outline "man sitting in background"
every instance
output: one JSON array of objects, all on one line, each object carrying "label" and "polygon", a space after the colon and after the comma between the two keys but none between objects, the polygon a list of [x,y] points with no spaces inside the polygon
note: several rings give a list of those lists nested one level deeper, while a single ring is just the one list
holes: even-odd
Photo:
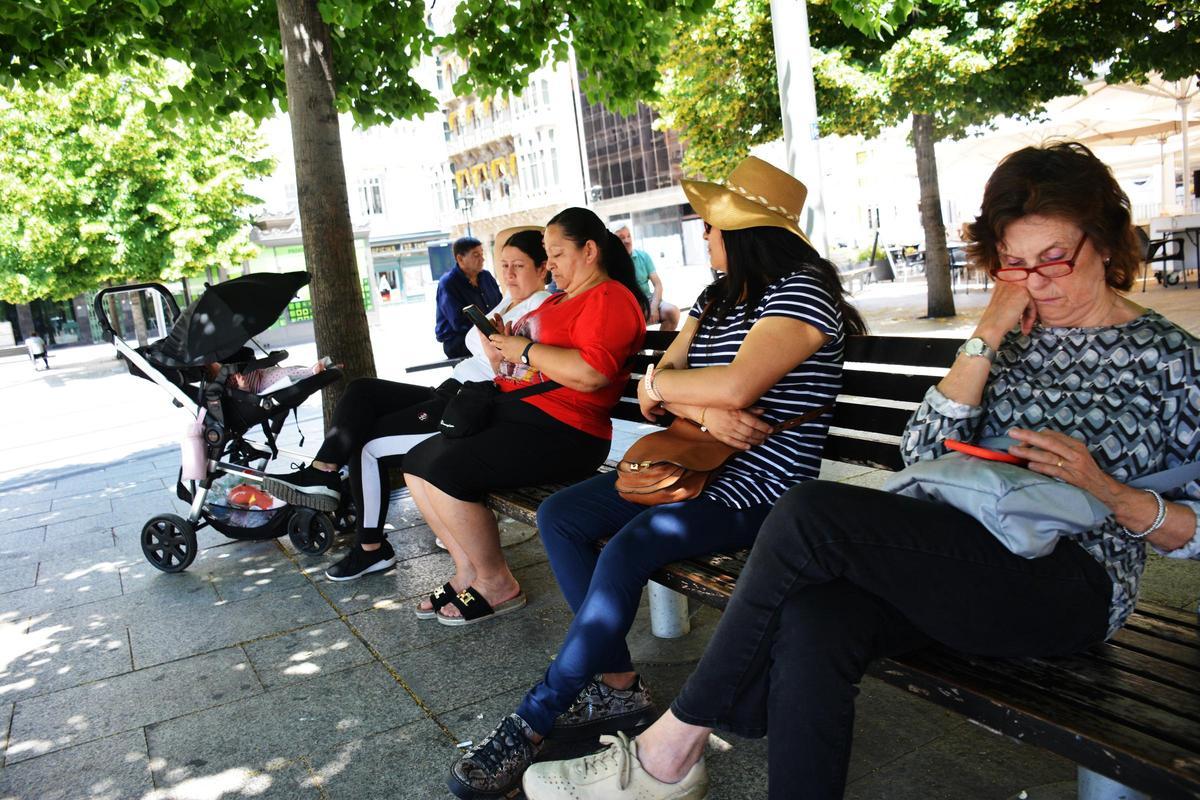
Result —
[{"label": "man sitting in background", "polygon": [[662,331],[675,331],[678,325],[680,314],[679,309],[672,304],[663,302],[663,286],[650,256],[646,252],[634,249],[631,229],[628,222],[620,222],[614,232],[622,242],[632,258],[635,268],[635,280],[649,300],[649,309],[646,321],[648,325],[659,324]]},{"label": "man sitting in background", "polygon": [[473,237],[462,237],[453,242],[452,251],[457,265],[439,279],[436,297],[437,306],[435,328],[435,337],[442,345],[447,358],[467,357],[471,355],[465,343],[465,338],[473,327],[461,309],[472,304],[485,311],[496,306],[501,301],[501,292],[494,277],[483,270],[484,258],[482,243]]}]

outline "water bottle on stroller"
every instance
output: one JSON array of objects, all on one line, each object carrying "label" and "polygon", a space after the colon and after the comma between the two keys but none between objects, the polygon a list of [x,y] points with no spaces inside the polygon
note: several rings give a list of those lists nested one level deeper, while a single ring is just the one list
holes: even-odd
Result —
[{"label": "water bottle on stroller", "polygon": [[180,478],[184,481],[200,481],[207,475],[207,455],[203,435],[206,410],[202,407],[195,421],[187,424],[180,445],[182,474]]}]

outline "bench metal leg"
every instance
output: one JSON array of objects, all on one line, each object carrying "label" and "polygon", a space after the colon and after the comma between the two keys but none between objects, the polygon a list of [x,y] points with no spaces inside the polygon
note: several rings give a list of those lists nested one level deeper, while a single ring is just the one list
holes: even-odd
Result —
[{"label": "bench metal leg", "polygon": [[1080,800],[1152,800],[1150,795],[1131,789],[1112,779],[1080,766],[1077,769],[1077,795]]},{"label": "bench metal leg", "polygon": [[667,639],[682,637],[690,631],[687,597],[655,582],[650,582],[648,586],[651,621],[651,630],[654,636]]}]

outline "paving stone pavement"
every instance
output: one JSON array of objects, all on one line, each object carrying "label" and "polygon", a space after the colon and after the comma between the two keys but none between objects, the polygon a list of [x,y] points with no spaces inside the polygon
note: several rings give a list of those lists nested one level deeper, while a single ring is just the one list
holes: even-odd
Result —
[{"label": "paving stone pavement", "polygon": [[[316,559],[296,553],[287,541],[233,542],[213,531],[201,532],[199,557],[183,575],[160,574],[143,559],[137,537],[147,517],[184,508],[170,493],[179,459],[174,449],[150,440],[145,447],[115,451],[110,462],[31,467],[0,484],[0,800],[173,800],[251,798],[440,798],[457,743],[484,737],[546,667],[570,619],[536,536],[508,548],[507,555],[531,600],[526,610],[478,627],[451,628],[414,619],[412,605],[448,576],[450,561],[403,492],[397,494],[387,518],[401,563],[389,573],[346,584],[328,583],[321,574],[341,549]],[[1072,764],[993,734],[870,678],[859,695],[848,797],[856,799],[1011,798],[1026,789],[1031,797],[1065,800],[1074,791]],[[646,678],[664,705],[678,691],[719,618],[715,611],[695,608],[692,635],[681,641],[658,640],[649,633],[644,606],[629,641]],[[767,742],[714,736],[709,754],[713,799],[765,797]],[[1195,565],[1151,559],[1145,585],[1147,595],[1178,608],[1195,608],[1200,582]],[[901,318],[902,300],[875,297],[875,327],[891,332],[963,335],[980,300],[975,292],[955,324]],[[1180,292],[1156,291],[1151,304],[1200,332],[1200,312]],[[133,379],[107,371],[94,376],[81,368],[54,378],[64,386],[114,386]],[[878,473],[827,466],[826,477],[877,486]],[[301,417],[312,448],[319,423],[314,413]],[[623,428],[613,443],[621,451],[638,432]],[[0,396],[0,413],[18,390],[6,385]],[[98,434],[87,452],[105,452]]]}]

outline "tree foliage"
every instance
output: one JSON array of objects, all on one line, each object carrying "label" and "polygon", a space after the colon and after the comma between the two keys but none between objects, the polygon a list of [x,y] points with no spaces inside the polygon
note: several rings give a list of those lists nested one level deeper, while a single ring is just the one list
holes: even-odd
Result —
[{"label": "tree foliage", "polygon": [[[1080,93],[1081,81],[1104,69],[1110,81],[1141,80],[1153,69],[1171,80],[1197,73],[1200,62],[1198,0],[1168,3],[1157,0],[965,0],[930,0],[877,36],[846,25],[833,1],[808,3],[821,133],[872,136],[918,112],[932,115],[936,139],[959,137],[1001,115],[1032,116],[1051,98]],[[679,29],[667,59],[659,110],[688,140],[685,168],[697,173],[723,175],[757,143],[781,136],[768,0],[721,0],[701,23]],[[718,98],[718,102],[696,102],[706,94]],[[757,50],[761,57],[732,57]]]},{"label": "tree foliage", "polygon": [[664,66],[661,85],[661,100],[655,103],[663,126],[681,132],[686,140],[684,170],[723,178],[753,146],[778,139],[782,134],[781,108],[776,73],[769,0],[718,0],[712,13],[697,24],[681,27]]},{"label": "tree foliage", "polygon": [[0,299],[23,303],[39,297],[66,298],[107,282],[165,281],[240,262],[251,253],[243,210],[254,200],[243,190],[248,180],[270,172],[271,163],[258,156],[261,148],[253,123],[241,114],[220,121],[162,117],[153,110],[186,75],[156,63],[102,76],[63,72],[64,90],[51,85],[31,89],[15,83],[0,89],[0,255]]},{"label": "tree foliage", "polygon": [[[100,74],[145,64],[156,58],[172,59],[188,65],[192,80],[173,86],[160,109],[166,113],[227,115],[241,111],[260,121],[288,105],[280,33],[275,4],[269,0],[135,0],[45,0],[39,3],[0,3],[0,51],[10,61],[0,69],[0,81],[37,80],[66,86],[74,69]],[[425,22],[424,3],[399,0],[318,0],[317,5],[332,34],[334,75],[328,77],[337,83],[337,111],[352,114],[359,123],[369,124],[407,117],[436,109],[433,99],[409,74],[421,56],[431,51],[434,37]]]}]

